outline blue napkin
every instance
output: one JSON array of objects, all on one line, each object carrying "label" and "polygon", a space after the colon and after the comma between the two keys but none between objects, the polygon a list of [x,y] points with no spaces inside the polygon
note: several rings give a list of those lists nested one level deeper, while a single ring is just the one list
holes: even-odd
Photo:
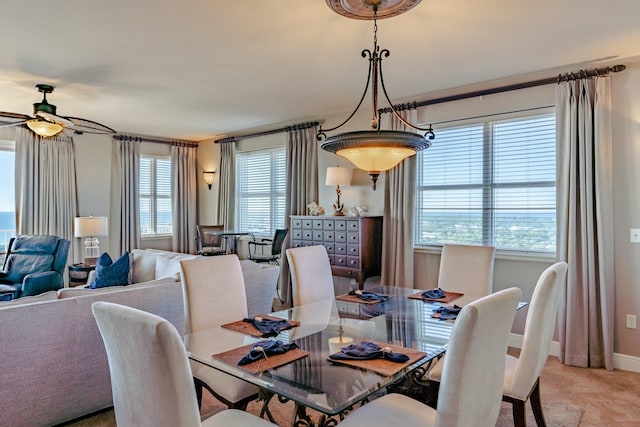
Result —
[{"label": "blue napkin", "polygon": [[440,299],[445,297],[446,296],[445,292],[442,289],[438,288],[437,289],[433,289],[429,290],[423,292],[422,295],[423,298],[434,299]]},{"label": "blue napkin", "polygon": [[355,296],[364,301],[378,301],[383,302],[388,300],[389,298],[388,296],[366,291],[353,290],[349,292],[349,295]]},{"label": "blue napkin", "polygon": [[283,354],[290,350],[299,348],[297,344],[293,343],[285,344],[279,340],[263,340],[255,343],[251,348],[250,352],[241,359],[238,363],[238,365],[244,365],[272,355]]},{"label": "blue napkin", "polygon": [[398,353],[393,353],[390,351],[384,351],[384,349],[375,343],[367,341],[363,341],[358,344],[352,344],[342,348],[340,352],[330,355],[329,358],[335,360],[366,360],[383,358],[393,362],[402,363],[406,362],[410,359],[407,355]]},{"label": "blue napkin", "polygon": [[278,335],[282,330],[291,329],[292,325],[286,320],[282,319],[276,320],[264,318],[256,317],[258,318],[244,318],[243,321],[248,323],[252,323],[261,333],[263,338],[270,337]]},{"label": "blue napkin", "polygon": [[444,306],[436,308],[433,312],[434,313],[438,313],[440,314],[438,318],[441,320],[445,320],[456,319],[459,313],[462,308],[456,305],[452,307]]}]

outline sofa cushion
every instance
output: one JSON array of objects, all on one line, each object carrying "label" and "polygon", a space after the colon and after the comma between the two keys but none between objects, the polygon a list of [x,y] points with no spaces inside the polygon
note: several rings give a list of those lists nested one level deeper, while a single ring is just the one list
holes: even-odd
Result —
[{"label": "sofa cushion", "polygon": [[90,288],[94,289],[103,287],[116,286],[124,286],[129,284],[130,258],[128,252],[125,252],[120,258],[115,261],[112,260],[108,253],[104,252],[99,258],[96,265],[94,281],[90,284]]},{"label": "sofa cushion", "polygon": [[27,304],[37,302],[54,300],[58,299],[58,295],[56,291],[49,291],[33,296],[28,296],[20,298],[5,302],[0,302],[0,309],[5,307],[19,305]]},{"label": "sofa cushion", "polygon": [[155,275],[156,279],[171,277],[176,281],[180,281],[180,261],[183,260],[195,258],[195,255],[183,254],[164,254],[158,253],[156,257],[156,268]]},{"label": "sofa cushion", "polygon": [[156,265],[156,259],[157,253],[148,250],[140,249],[132,249],[133,260],[132,277],[131,283],[147,282],[155,279]]}]

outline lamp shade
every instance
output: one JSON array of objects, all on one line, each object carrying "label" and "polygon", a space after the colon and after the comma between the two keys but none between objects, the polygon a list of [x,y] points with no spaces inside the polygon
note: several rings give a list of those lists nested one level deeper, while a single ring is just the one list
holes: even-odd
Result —
[{"label": "lamp shade", "polygon": [[338,185],[343,186],[347,186],[351,184],[352,174],[352,169],[343,167],[337,167],[328,167],[327,169],[326,180],[325,184],[329,186],[333,186]]},{"label": "lamp shade", "polygon": [[90,216],[88,217],[78,217],[74,218],[74,237],[83,237],[106,236],[108,235],[108,217],[96,217]]},{"label": "lamp shade", "polygon": [[370,172],[378,172],[385,171],[394,167],[405,158],[415,154],[415,150],[410,148],[398,147],[361,147],[357,148],[349,148],[337,151],[337,154],[350,160],[354,165],[363,170]]}]

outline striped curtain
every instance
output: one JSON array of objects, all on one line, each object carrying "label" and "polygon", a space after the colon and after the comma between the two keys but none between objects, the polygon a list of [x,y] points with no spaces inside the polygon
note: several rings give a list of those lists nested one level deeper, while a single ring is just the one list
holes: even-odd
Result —
[{"label": "striped curtain", "polygon": [[111,238],[112,248],[117,253],[123,253],[139,247],[140,243],[139,224],[139,167],[141,138],[133,137],[120,137],[121,139],[113,139],[112,146],[111,191],[109,229],[113,231]]},{"label": "striped curtain", "polygon": [[[24,128],[16,128],[15,170],[17,225],[17,234],[42,235],[54,235],[74,242],[73,222],[78,212],[75,162],[75,146],[73,138],[62,136],[43,138]],[[75,258],[75,245],[70,245],[67,263],[71,264]]]},{"label": "striped curtain", "polygon": [[197,146],[177,142],[172,144],[171,151],[172,189],[172,217],[173,230],[172,247],[174,252],[191,253],[196,253],[195,240],[195,232],[197,224],[197,164],[196,160]]},{"label": "striped curtain", "polygon": [[217,224],[224,225],[225,229],[233,230],[234,226],[235,196],[235,162],[236,144],[234,140],[230,142],[221,142],[221,152],[219,172],[219,189],[217,219]]}]

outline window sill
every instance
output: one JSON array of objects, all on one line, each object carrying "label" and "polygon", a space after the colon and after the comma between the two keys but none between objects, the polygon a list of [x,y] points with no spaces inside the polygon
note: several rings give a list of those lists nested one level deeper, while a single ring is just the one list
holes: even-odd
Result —
[{"label": "window sill", "polygon": [[[547,263],[553,263],[557,261],[556,255],[550,253],[528,252],[497,250],[496,253],[495,258],[501,260],[521,261]],[[413,246],[414,253],[420,253],[436,255],[441,255],[441,246]]]},{"label": "window sill", "polygon": [[171,234],[164,234],[160,235],[151,235],[141,236],[140,239],[144,241],[149,240],[163,240],[172,238],[174,236]]}]

